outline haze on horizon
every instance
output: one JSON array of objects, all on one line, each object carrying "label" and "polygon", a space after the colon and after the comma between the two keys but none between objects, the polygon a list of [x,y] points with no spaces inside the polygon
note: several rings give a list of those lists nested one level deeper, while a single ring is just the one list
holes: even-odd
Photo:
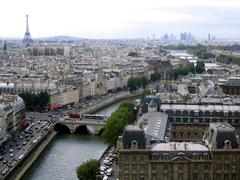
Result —
[{"label": "haze on horizon", "polygon": [[214,35],[218,38],[233,39],[240,39],[240,1],[238,0],[146,0],[55,0],[9,0],[1,2],[0,20],[1,24],[0,33],[0,37],[17,38],[23,38],[26,29],[25,18],[26,14],[29,14],[29,25],[32,38],[45,37],[60,35],[64,35],[75,36],[85,38],[142,38],[151,37],[154,33],[156,38],[160,38],[165,33],[172,33],[179,37],[179,32],[191,32],[198,38],[207,38],[207,34],[210,33]]}]

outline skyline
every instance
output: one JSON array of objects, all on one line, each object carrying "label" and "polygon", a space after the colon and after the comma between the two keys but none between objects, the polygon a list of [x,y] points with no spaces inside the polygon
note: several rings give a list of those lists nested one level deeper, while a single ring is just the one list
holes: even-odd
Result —
[{"label": "skyline", "polygon": [[207,39],[208,32],[220,39],[240,39],[240,13],[238,10],[240,7],[238,0],[197,0],[193,2],[186,0],[181,1],[177,0],[173,0],[166,2],[162,0],[150,0],[152,1],[143,0],[139,1],[133,0],[129,2],[126,0],[119,1],[103,0],[102,1],[92,0],[88,1],[66,0],[61,1],[53,0],[49,2],[46,0],[40,1],[22,0],[24,1],[10,0],[1,3],[2,9],[0,13],[0,20],[1,24],[0,35],[1,38],[23,38],[26,28],[25,15],[29,14],[29,26],[32,38],[37,38],[62,35],[74,36],[82,38],[100,38],[107,39],[130,38],[143,38],[150,37],[154,34],[157,40],[165,33],[172,33],[176,35],[178,39],[181,32],[191,32],[198,39]]}]

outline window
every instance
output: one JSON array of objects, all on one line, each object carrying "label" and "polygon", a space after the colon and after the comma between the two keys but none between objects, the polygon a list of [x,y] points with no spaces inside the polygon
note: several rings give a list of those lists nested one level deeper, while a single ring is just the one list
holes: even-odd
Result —
[{"label": "window", "polygon": [[194,111],[192,109],[190,112],[190,116],[194,117],[192,116],[194,116]]},{"label": "window", "polygon": [[217,170],[221,170],[221,165],[219,163],[216,167]]},{"label": "window", "polygon": [[193,164],[193,170],[197,170],[198,169],[198,165],[197,164]]},{"label": "window", "polygon": [[157,180],[157,174],[152,174],[152,180]]},{"label": "window", "polygon": [[173,136],[175,139],[176,135],[176,132],[174,130],[173,132]]},{"label": "window", "polygon": [[232,112],[230,110],[228,113],[228,117],[232,117]]},{"label": "window", "polygon": [[223,156],[226,158],[224,158],[226,162],[227,161],[229,160],[229,156],[227,155]]},{"label": "window", "polygon": [[237,179],[236,176],[237,178],[236,174],[232,174],[232,178],[230,179],[235,180]]},{"label": "window", "polygon": [[183,132],[180,132],[180,137],[183,137],[184,136]]},{"label": "window", "polygon": [[155,171],[157,169],[157,165],[155,164],[152,165],[152,170]]},{"label": "window", "polygon": [[177,116],[181,115],[181,111],[179,110],[177,110],[176,113]]},{"label": "window", "polygon": [[229,165],[227,164],[224,165],[224,170],[229,170]]},{"label": "window", "polygon": [[204,164],[204,170],[208,170],[209,168],[208,164]]},{"label": "window", "polygon": [[183,180],[183,174],[178,174],[178,180]]},{"label": "window", "polygon": [[129,179],[129,175],[124,174],[126,175],[124,175],[124,180],[128,180]]},{"label": "window", "polygon": [[220,173],[217,174],[217,179],[221,179],[221,177],[222,177]]},{"label": "window", "polygon": [[204,180],[209,180],[209,175],[210,174],[206,173],[204,175]]},{"label": "window", "polygon": [[163,160],[168,160],[169,158],[169,154],[168,153],[164,153],[163,156]]},{"label": "window", "polygon": [[168,165],[167,164],[163,164],[163,170],[168,170]]},{"label": "window", "polygon": [[194,180],[198,179],[198,177],[197,173],[193,173],[192,177],[193,177]]},{"label": "window", "polygon": [[127,165],[124,166],[124,171],[128,171],[129,170],[129,166]]},{"label": "window", "polygon": [[140,164],[140,171],[144,171],[145,167],[145,165],[144,164]]},{"label": "window", "polygon": [[228,174],[224,174],[224,180],[229,180],[229,175]]},{"label": "window", "polygon": [[239,116],[239,112],[235,111],[234,113],[234,117],[238,117]]},{"label": "window", "polygon": [[167,177],[170,177],[166,174],[163,174],[163,180],[168,180],[169,178]]},{"label": "window", "polygon": [[132,157],[132,161],[137,161],[137,157],[135,155],[133,156]]},{"label": "window", "polygon": [[128,156],[126,154],[124,157],[124,161],[128,161]]},{"label": "window", "polygon": [[181,164],[178,165],[178,170],[181,170],[179,171],[183,170],[183,165]]},{"label": "window", "polygon": [[135,164],[133,165],[132,166],[133,171],[137,171],[137,165]]},{"label": "window", "polygon": [[205,120],[206,123],[209,123],[210,121],[209,117],[208,119],[207,117]]}]

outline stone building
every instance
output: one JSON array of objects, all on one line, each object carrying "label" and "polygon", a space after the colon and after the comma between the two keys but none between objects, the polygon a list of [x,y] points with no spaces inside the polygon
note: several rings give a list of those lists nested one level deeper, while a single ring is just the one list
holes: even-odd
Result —
[{"label": "stone building", "polygon": [[21,97],[14,95],[3,95],[1,96],[0,97],[0,144],[6,140],[9,137],[14,134],[17,128],[22,124],[25,117],[25,105],[23,100]]},{"label": "stone building", "polygon": [[229,123],[211,123],[208,130],[204,135],[202,142],[173,142],[149,144],[144,132],[138,125],[130,125],[126,127],[123,133],[119,138],[117,146],[118,154],[118,161],[119,169],[118,167],[119,180],[238,180],[240,176],[240,164],[238,163],[240,159],[240,152],[234,128]]},{"label": "stone building", "polygon": [[168,120],[171,125],[171,132],[170,139],[173,141],[187,141],[192,140],[190,141],[200,140],[207,129],[210,123],[223,122],[227,122],[233,126],[238,134],[240,134],[240,106],[236,104],[230,104],[198,103],[185,104],[181,103],[161,103],[160,97],[154,96],[146,96],[143,101],[142,109],[140,110],[141,114],[156,111],[168,114]]},{"label": "stone building", "polygon": [[240,95],[240,77],[232,77],[230,78],[225,82],[221,86],[224,94],[233,95]]}]

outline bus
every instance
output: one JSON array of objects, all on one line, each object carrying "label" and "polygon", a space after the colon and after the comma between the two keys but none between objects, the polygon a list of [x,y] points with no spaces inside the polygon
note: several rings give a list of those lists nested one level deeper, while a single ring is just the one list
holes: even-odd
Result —
[{"label": "bus", "polygon": [[102,115],[96,115],[88,114],[84,114],[84,119],[92,119],[103,120],[107,117],[106,116]]}]

